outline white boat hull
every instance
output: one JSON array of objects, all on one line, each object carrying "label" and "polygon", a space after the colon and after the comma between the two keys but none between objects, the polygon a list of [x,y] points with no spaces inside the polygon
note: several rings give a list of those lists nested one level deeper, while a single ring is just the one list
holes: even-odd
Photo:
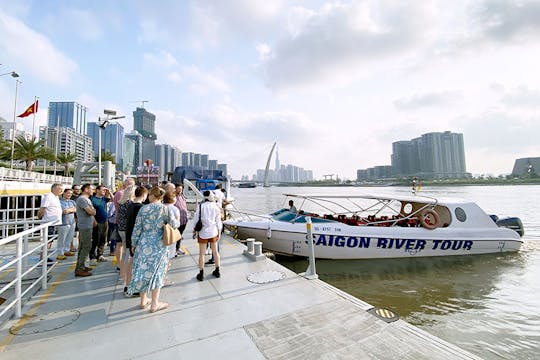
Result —
[{"label": "white boat hull", "polygon": [[[504,228],[490,228],[460,229],[439,228],[432,230],[417,228],[350,226],[335,223],[313,223],[313,235],[315,247],[315,257],[323,259],[353,259],[400,258],[466,255],[511,252],[518,251],[522,244],[521,238],[515,231]],[[276,253],[296,256],[309,257],[306,223],[287,223],[268,221],[264,221],[234,222],[237,238],[242,239],[252,238],[262,242],[265,249]]]}]

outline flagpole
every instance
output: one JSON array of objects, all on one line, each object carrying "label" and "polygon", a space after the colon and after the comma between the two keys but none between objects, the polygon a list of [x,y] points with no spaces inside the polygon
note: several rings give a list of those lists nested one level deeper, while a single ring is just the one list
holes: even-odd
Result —
[{"label": "flagpole", "polygon": [[16,129],[16,123],[17,105],[18,89],[20,81],[16,78],[16,84],[14,106],[13,124],[12,133],[11,155],[11,162],[10,169],[13,169],[14,163],[14,148]]},{"label": "flagpole", "polygon": [[38,99],[38,98],[36,95],[34,98],[33,118],[32,131],[33,140],[35,140],[36,136],[35,135],[35,123],[36,107],[36,103]]}]

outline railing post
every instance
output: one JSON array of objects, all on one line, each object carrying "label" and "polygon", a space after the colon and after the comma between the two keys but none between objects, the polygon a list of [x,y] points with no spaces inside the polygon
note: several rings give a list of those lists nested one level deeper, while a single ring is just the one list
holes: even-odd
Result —
[{"label": "railing post", "polygon": [[41,242],[43,256],[42,257],[42,289],[45,290],[47,289],[47,281],[48,259],[48,254],[47,250],[48,242],[48,227],[45,227],[41,229],[41,235],[42,244]]},{"label": "railing post", "polygon": [[[25,235],[23,238],[23,244],[22,253],[25,254],[28,252],[28,235]],[[22,266],[25,270],[28,266],[28,256],[25,256],[22,260]],[[28,229],[28,224],[26,221],[24,224],[23,231],[29,230]]]},{"label": "railing post", "polygon": [[307,232],[306,236],[308,244],[309,250],[309,265],[304,275],[307,279],[318,279],[318,275],[316,273],[314,247],[312,229],[312,224],[311,217],[306,216],[306,228]]},{"label": "railing post", "polygon": [[17,279],[15,287],[15,296],[16,300],[15,311],[15,316],[19,319],[22,315],[22,295],[21,297],[22,291],[22,239],[20,236],[17,240],[16,253],[17,260],[16,267],[16,277]]}]

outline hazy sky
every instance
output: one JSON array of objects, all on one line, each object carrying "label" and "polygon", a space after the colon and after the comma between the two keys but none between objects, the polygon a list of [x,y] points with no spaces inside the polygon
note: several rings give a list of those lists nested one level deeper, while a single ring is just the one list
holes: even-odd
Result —
[{"label": "hazy sky", "polygon": [[[448,131],[464,133],[467,170],[475,174],[509,174],[516,158],[540,155],[540,1],[491,0],[487,1],[318,1],[226,0],[204,1],[56,1],[0,0],[0,73],[16,70],[21,76],[17,112],[21,112],[38,96],[41,102],[36,122],[46,124],[48,101],[77,101],[89,108],[89,120],[95,121],[106,107],[128,116],[122,123],[129,132],[133,127],[132,112],[140,100],[149,100],[145,107],[157,116],[156,127],[159,142],[178,146],[182,151],[200,152],[227,164],[234,179],[264,167],[272,143],[277,140],[281,162],[312,169],[317,178],[329,173],[354,180],[357,169],[390,163],[391,145],[394,141],[411,139],[429,131]],[[13,119],[15,83],[11,76],[0,77],[0,117]],[[21,121],[31,130],[31,117]]]}]

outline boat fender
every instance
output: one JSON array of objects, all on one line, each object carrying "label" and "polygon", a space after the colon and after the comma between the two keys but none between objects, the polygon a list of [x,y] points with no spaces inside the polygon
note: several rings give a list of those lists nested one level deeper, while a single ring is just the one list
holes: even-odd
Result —
[{"label": "boat fender", "polygon": [[270,227],[269,226],[266,232],[266,235],[267,239],[270,239],[272,235],[272,231]]},{"label": "boat fender", "polygon": [[432,209],[425,209],[427,210],[423,210],[420,214],[420,222],[423,227],[430,230],[439,227],[440,223],[440,218],[437,212],[436,212]]}]

